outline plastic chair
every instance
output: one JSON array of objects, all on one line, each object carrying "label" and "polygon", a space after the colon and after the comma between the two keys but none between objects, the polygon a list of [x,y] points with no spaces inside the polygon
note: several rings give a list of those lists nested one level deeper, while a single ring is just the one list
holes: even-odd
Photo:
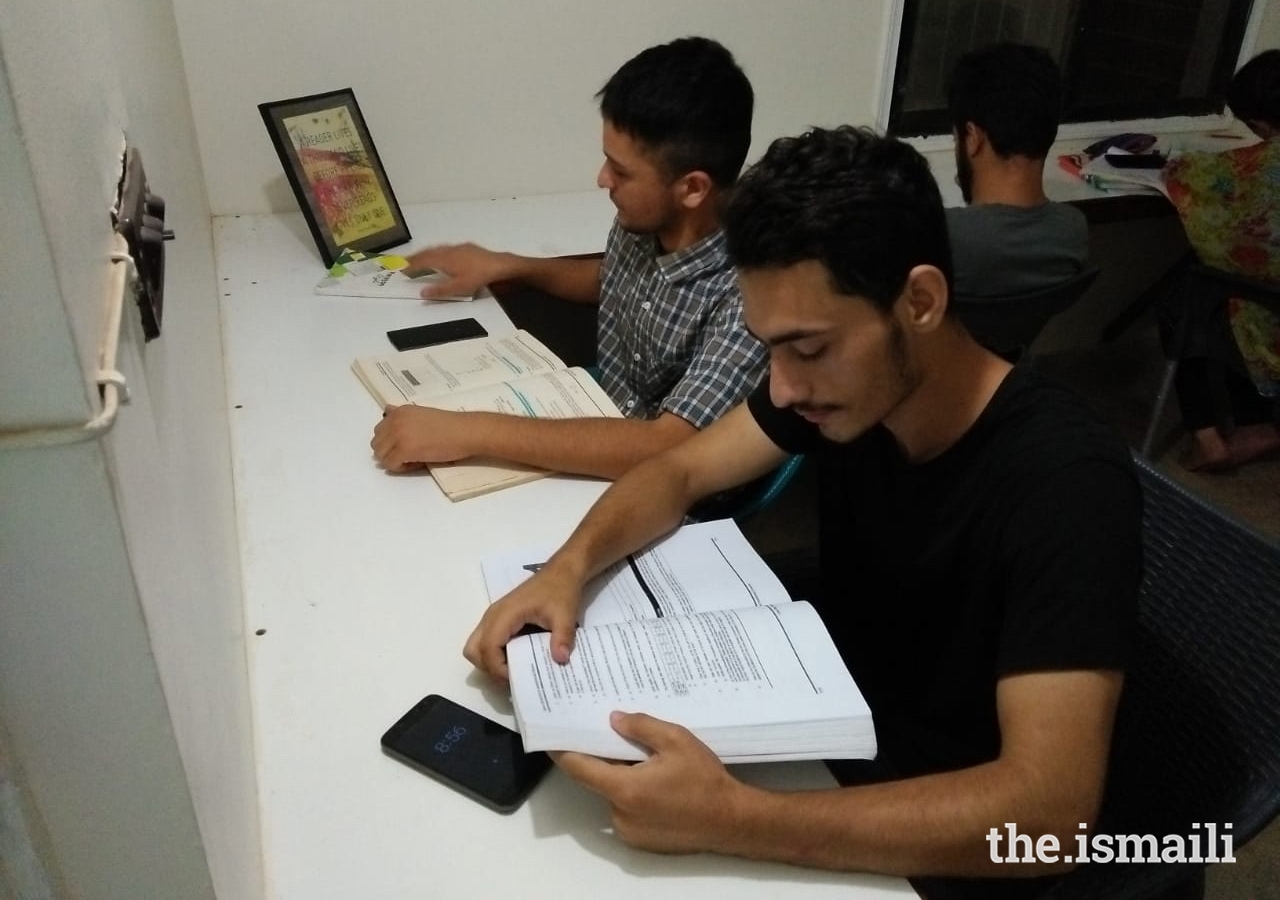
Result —
[{"label": "plastic chair", "polygon": [[1019,295],[996,297],[955,297],[957,316],[975,339],[985,347],[1011,362],[1016,362],[1040,333],[1049,320],[1075,303],[1093,283],[1101,270],[1091,264],[1072,277],[1051,287]]},{"label": "plastic chair", "polygon": [[[1199,263],[1194,256],[1188,255],[1158,282],[1159,294],[1154,300],[1164,297],[1181,299],[1185,302],[1226,303],[1230,298],[1237,297],[1280,308],[1280,285],[1256,281]],[[1166,350],[1167,361],[1140,449],[1142,456],[1149,457],[1174,380],[1180,360],[1184,358],[1196,317],[1183,315]],[[1194,295],[1194,300],[1187,300],[1189,295]]]},{"label": "plastic chair", "polygon": [[[792,455],[772,472],[743,486],[720,495],[706,498],[689,511],[689,518],[702,521],[731,517],[740,523],[762,511],[778,497],[801,468],[804,457],[800,455]],[[597,382],[600,377],[600,367],[593,365],[585,369]]]},{"label": "plastic chair", "polygon": [[800,470],[805,456],[793,455],[771,472],[741,487],[702,500],[689,511],[689,518],[699,521],[706,521],[722,518],[731,518],[740,523],[762,511],[777,498]]},{"label": "plastic chair", "polygon": [[[1144,492],[1144,574],[1132,657],[1117,717],[1108,782],[1096,835],[1200,835],[1205,850],[1206,823],[1230,824],[1236,851],[1280,813],[1280,545],[1214,508],[1140,459],[1136,460]],[[1043,900],[1177,898],[1203,896],[1204,864],[1114,863],[1081,865],[1047,892]]]},{"label": "plastic chair", "polygon": [[760,512],[770,505],[783,491],[801,468],[805,458],[801,455],[793,455],[764,479],[756,483],[755,489],[746,496],[730,514],[736,521],[741,522]]}]

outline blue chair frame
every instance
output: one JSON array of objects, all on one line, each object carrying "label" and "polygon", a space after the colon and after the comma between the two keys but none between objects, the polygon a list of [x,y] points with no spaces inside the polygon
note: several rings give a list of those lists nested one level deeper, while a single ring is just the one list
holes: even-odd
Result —
[{"label": "blue chair frame", "polygon": [[[712,502],[702,509],[702,515],[692,515],[697,519],[732,518],[738,522],[742,522],[762,511],[780,495],[802,466],[804,456],[792,455],[769,475],[744,488],[741,495],[735,494],[725,503]],[[601,376],[599,366],[590,366],[585,369],[597,382]]]}]

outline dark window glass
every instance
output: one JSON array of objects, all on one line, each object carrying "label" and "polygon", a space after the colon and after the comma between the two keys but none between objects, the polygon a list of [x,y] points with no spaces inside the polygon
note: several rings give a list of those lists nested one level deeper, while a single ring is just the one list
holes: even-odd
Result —
[{"label": "dark window glass", "polygon": [[1065,91],[1064,122],[1101,121],[1220,113],[1224,108],[1225,90],[1235,68],[1253,0],[905,0],[888,130],[895,135],[937,134],[950,132],[945,93],[948,73],[957,58],[971,49],[1004,39],[1046,47],[1063,71]]}]

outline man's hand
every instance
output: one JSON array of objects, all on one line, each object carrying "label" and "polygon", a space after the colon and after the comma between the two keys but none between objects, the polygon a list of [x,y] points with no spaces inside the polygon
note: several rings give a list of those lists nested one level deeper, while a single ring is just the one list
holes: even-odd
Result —
[{"label": "man's hand", "polygon": [[470,296],[490,283],[511,277],[512,255],[491,251],[471,243],[456,245],[440,245],[426,248],[407,257],[409,264],[404,272],[411,277],[425,269],[436,269],[447,277],[443,280],[426,286],[420,293],[424,299],[447,297]]},{"label": "man's hand", "polygon": [[412,405],[386,407],[383,419],[375,426],[371,446],[378,462],[389,472],[403,472],[429,463],[454,461],[472,455],[465,442],[467,414]]},{"label": "man's hand", "polygon": [[661,853],[685,853],[721,850],[731,845],[736,810],[749,788],[731,776],[716,756],[686,728],[642,714],[611,713],[611,725],[618,734],[651,750],[648,760],[634,764],[620,763],[572,752],[553,754],[557,764],[571,777],[609,801],[615,835],[630,846]]},{"label": "man's hand", "polygon": [[549,565],[489,607],[465,644],[464,655],[473,665],[495,679],[506,681],[509,676],[504,647],[514,635],[527,625],[535,625],[551,633],[551,649],[553,660],[561,664],[567,664],[573,647],[578,613],[582,597],[582,582]]}]

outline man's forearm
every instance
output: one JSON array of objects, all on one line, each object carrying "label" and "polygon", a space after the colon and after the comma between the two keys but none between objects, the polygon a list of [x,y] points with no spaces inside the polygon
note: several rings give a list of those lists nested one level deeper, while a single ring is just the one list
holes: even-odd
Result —
[{"label": "man's forearm", "polygon": [[914,875],[998,875],[1023,877],[1063,870],[1069,863],[996,862],[1011,855],[1009,846],[992,845],[992,830],[1012,825],[1034,845],[1043,836],[1053,836],[1060,854],[1076,855],[1075,840],[1083,823],[1092,823],[1100,805],[1115,711],[1124,677],[1116,670],[1068,670],[1023,673],[1001,677],[996,688],[1002,747],[1000,757],[993,762],[949,772],[881,784],[809,794],[771,794],[746,787],[733,790],[734,822],[708,824],[707,839],[725,852],[819,867]]},{"label": "man's forearm", "polygon": [[[553,554],[536,575],[490,606],[466,643],[464,654],[473,664],[499,679],[510,677],[504,648],[510,639],[523,625],[534,623],[551,630],[551,657],[562,665],[569,660],[586,582],[614,561],[670,530],[678,523],[683,509],[670,486],[682,479],[667,477],[667,489],[658,483],[662,472],[674,473],[679,470],[668,459],[675,451],[641,464],[639,474],[626,476],[607,490],[563,546]],[[657,494],[668,498],[665,510],[652,502]],[[639,505],[631,499],[637,495],[649,505]]]},{"label": "man's forearm", "polygon": [[704,429],[668,450],[640,461],[603,494],[553,559],[582,583],[607,565],[636,550],[675,528],[691,505],[706,496],[746,482],[778,466],[787,456],[760,431],[744,403]]},{"label": "man's forearm", "polygon": [[1028,877],[1066,870],[1070,864],[993,862],[993,849],[1002,860],[1012,854],[1005,841],[992,848],[990,828],[1006,836],[1005,823],[1011,823],[1034,844],[1041,835],[1054,834],[1061,854],[1074,854],[1080,822],[1091,822],[1093,808],[1078,808],[1047,790],[1027,789],[1028,781],[1009,771],[1008,764],[997,761],[964,770],[874,785],[815,792],[777,793],[745,787],[739,800],[726,806],[727,821],[708,828],[709,849],[744,857],[779,861],[809,867],[913,876],[931,875]]},{"label": "man's forearm", "polygon": [[567,566],[582,583],[613,562],[645,546],[678,526],[687,510],[699,497],[691,495],[682,471],[669,454],[659,454],[640,463],[612,485],[591,508],[563,546],[554,554],[551,564]]},{"label": "man's forearm", "polygon": [[616,418],[537,419],[492,413],[467,413],[467,448],[471,455],[492,457],[564,473],[616,479],[640,462],[697,433],[692,426],[675,416],[667,415],[655,420]]},{"label": "man's forearm", "polygon": [[517,280],[542,291],[575,303],[594,304],[599,302],[601,261],[599,257],[583,258],[540,258],[509,255],[510,279]]}]

